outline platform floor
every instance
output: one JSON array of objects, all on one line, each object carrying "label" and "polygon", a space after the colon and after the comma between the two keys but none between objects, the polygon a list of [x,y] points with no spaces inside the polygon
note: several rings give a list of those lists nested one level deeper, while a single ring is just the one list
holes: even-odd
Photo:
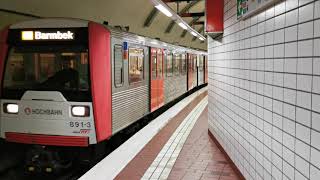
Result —
[{"label": "platform floor", "polygon": [[242,179],[232,168],[232,165],[211,138],[208,133],[208,115],[207,103],[203,104],[207,99],[207,93],[203,93],[196,98],[172,119],[130,162],[115,178],[120,180],[127,179],[173,179],[171,180],[185,179],[198,180],[196,179],[225,180],[231,180]]}]

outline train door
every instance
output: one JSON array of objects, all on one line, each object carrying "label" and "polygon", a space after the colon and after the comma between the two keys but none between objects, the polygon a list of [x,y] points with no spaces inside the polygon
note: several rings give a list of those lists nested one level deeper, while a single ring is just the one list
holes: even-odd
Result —
[{"label": "train door", "polygon": [[198,82],[197,73],[198,65],[197,61],[198,63],[198,55],[193,55],[193,80],[192,84],[193,82],[193,87],[196,87]]},{"label": "train door", "polygon": [[151,48],[150,63],[151,80],[150,87],[151,103],[151,112],[152,112],[164,105],[164,85],[163,66],[163,49],[155,48]]},{"label": "train door", "polygon": [[193,65],[194,67],[193,59],[193,55],[188,53],[187,57],[188,61],[188,76],[187,80],[188,78],[188,84],[187,82],[188,88],[187,86],[188,90],[191,90],[193,87]]}]

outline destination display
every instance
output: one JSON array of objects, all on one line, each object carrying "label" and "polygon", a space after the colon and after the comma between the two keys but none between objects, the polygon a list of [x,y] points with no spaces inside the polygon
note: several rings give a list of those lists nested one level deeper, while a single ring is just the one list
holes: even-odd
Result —
[{"label": "destination display", "polygon": [[22,31],[21,34],[21,39],[25,41],[28,40],[30,41],[35,40],[73,40],[74,38],[74,32],[69,31],[63,32],[58,31],[54,32],[50,32],[32,31]]},{"label": "destination display", "polygon": [[27,45],[27,46],[34,45],[55,45],[58,43],[61,45],[66,44],[64,45],[77,44],[87,44],[88,40],[88,29],[86,28],[41,28],[37,29],[15,29],[9,30],[8,40],[9,44],[18,45],[16,46]]}]

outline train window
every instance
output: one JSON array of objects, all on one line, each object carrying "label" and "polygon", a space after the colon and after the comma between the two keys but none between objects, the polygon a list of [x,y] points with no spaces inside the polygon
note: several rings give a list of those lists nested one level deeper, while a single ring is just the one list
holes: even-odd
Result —
[{"label": "train window", "polygon": [[177,75],[179,75],[180,71],[180,55],[179,54],[175,54],[174,57],[174,61],[173,59],[174,65],[173,66],[174,70],[174,74]]},{"label": "train window", "polygon": [[157,77],[157,59],[156,52],[152,52],[151,54],[152,66],[152,79],[156,79]]},{"label": "train window", "polygon": [[58,51],[53,48],[51,49],[41,49],[41,52],[38,47],[23,48],[25,47],[17,48],[13,47],[9,53],[5,71],[3,87],[3,95],[4,97],[13,99],[18,98],[23,95],[25,91],[29,90],[48,91],[60,91],[67,100],[78,101],[82,101],[90,99],[89,73],[88,58],[88,54],[85,50],[81,51],[73,49],[66,48],[64,52]]},{"label": "train window", "polygon": [[187,70],[186,55],[185,54],[181,54],[181,74],[184,75],[185,75]]},{"label": "train window", "polygon": [[144,50],[139,48],[129,48],[129,83],[133,83],[142,81],[144,77]]},{"label": "train window", "polygon": [[203,66],[204,66],[203,62],[204,60],[204,56],[201,55],[199,59],[199,71],[202,72],[203,70]]},{"label": "train window", "polygon": [[168,77],[171,76],[172,76],[173,70],[173,69],[172,65],[173,67],[172,62],[172,53],[168,53],[167,56],[167,62],[166,60],[167,68],[166,73]]},{"label": "train window", "polygon": [[115,45],[114,48],[114,79],[115,87],[121,87],[123,84],[123,65],[122,50],[122,46],[120,45]]},{"label": "train window", "polygon": [[163,54],[161,49],[158,49],[157,56],[157,76],[161,78],[163,75]]}]

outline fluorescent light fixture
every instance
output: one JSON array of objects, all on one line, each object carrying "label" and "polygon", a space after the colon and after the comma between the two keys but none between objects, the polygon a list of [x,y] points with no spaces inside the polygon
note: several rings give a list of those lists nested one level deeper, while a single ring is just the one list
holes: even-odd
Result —
[{"label": "fluorescent light fixture", "polygon": [[187,27],[184,23],[180,22],[181,23],[178,23],[179,26],[186,30],[187,28]]},{"label": "fluorescent light fixture", "polygon": [[172,14],[167,8],[160,4],[156,5],[155,7],[164,14],[169,17],[172,17]]},{"label": "fluorescent light fixture", "polygon": [[191,33],[193,36],[197,36],[197,34],[195,32],[191,31]]},{"label": "fluorescent light fixture", "polygon": [[204,41],[204,38],[203,37],[199,37],[200,40],[203,41]]},{"label": "fluorescent light fixture", "polygon": [[158,45],[158,42],[154,41],[151,41],[151,44]]}]

